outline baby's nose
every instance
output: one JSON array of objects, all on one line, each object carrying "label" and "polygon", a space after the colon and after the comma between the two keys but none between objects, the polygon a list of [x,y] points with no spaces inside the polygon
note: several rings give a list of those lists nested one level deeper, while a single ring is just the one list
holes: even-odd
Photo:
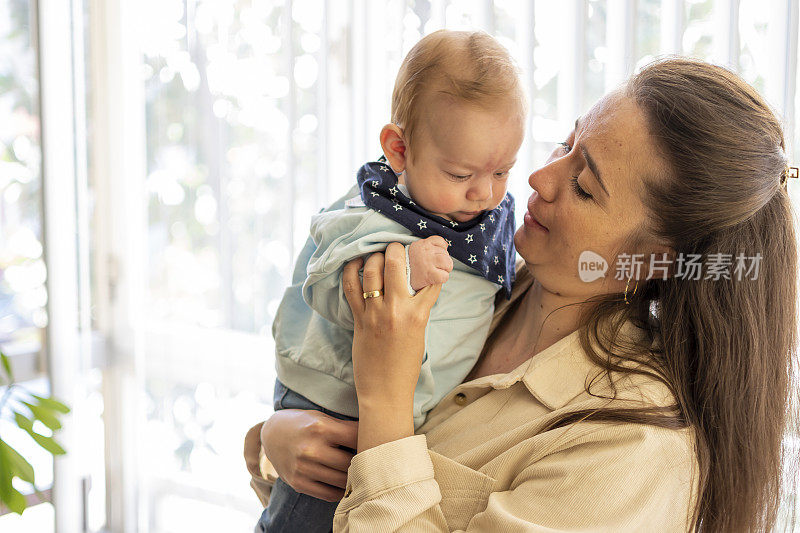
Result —
[{"label": "baby's nose", "polygon": [[492,196],[492,184],[491,175],[487,176],[484,175],[477,178],[469,189],[467,197],[469,200],[480,201],[484,201],[489,200]]}]

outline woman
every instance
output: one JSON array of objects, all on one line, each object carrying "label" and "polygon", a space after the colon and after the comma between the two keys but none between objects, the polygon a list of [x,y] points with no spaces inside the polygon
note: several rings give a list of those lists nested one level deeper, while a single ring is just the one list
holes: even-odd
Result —
[{"label": "woman", "polygon": [[[392,245],[364,262],[363,285],[358,278],[359,261],[346,266],[342,281],[356,321],[353,354],[360,417],[357,427],[316,412],[282,411],[249,432],[244,451],[259,494],[268,492],[256,466],[260,440],[271,463],[295,489],[333,501],[344,495],[334,518],[335,529],[428,531],[659,530],[746,531],[772,528],[787,481],[781,477],[783,433],[795,422],[791,367],[796,355],[797,250],[786,181],[788,171],[781,126],[757,92],[725,69],[680,58],[651,64],[579,119],[573,132],[529,179],[533,192],[514,242],[523,261],[510,304],[497,306],[494,328],[471,374],[434,409],[417,435],[412,434],[411,397],[420,366],[426,319],[439,290],[430,287],[411,299],[405,292],[402,249]],[[362,291],[383,290],[383,297],[363,300]],[[357,447],[353,458],[339,447]]]}]

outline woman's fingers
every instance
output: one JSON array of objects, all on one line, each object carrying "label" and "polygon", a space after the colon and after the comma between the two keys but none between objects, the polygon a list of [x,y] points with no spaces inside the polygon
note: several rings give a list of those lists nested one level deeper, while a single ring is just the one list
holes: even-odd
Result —
[{"label": "woman's fingers", "polygon": [[289,480],[284,480],[288,485],[298,492],[329,502],[338,502],[344,495],[344,490],[334,486],[319,482],[307,477],[303,477],[292,481],[294,482],[289,484]]},{"label": "woman's fingers", "polygon": [[335,487],[341,488],[345,488],[347,479],[347,472],[344,472],[330,468],[318,463],[308,465],[307,470],[304,474],[308,479]]},{"label": "woman's fingers", "polygon": [[[384,285],[383,275],[384,265],[384,255],[381,253],[372,253],[366,260],[363,270],[363,292],[368,293],[372,291],[383,291]],[[367,298],[368,301],[373,298]]]},{"label": "woman's fingers", "polygon": [[384,282],[385,288],[385,296],[392,298],[398,296],[408,298],[406,271],[405,251],[404,246],[398,243],[390,243],[387,247],[385,253]]},{"label": "woman's fingers", "polygon": [[354,421],[334,419],[332,419],[328,429],[328,440],[332,445],[339,446],[343,446],[348,448],[355,449],[357,445],[357,440],[358,422]]},{"label": "woman's fingers", "polygon": [[327,449],[319,452],[318,462],[324,466],[344,473],[348,470],[354,454],[346,450],[339,448],[328,447]]},{"label": "woman's fingers", "polygon": [[330,502],[338,502],[344,496],[344,490],[322,483],[304,480],[297,483],[297,486],[292,486],[293,489],[307,495]]},{"label": "woman's fingers", "polygon": [[353,313],[355,315],[363,311],[365,303],[363,297],[363,291],[361,282],[358,273],[364,263],[363,258],[357,258],[344,265],[342,280],[343,291]]},{"label": "woman's fingers", "polygon": [[427,286],[422,289],[414,296],[414,300],[416,301],[429,312],[437,300],[442,287],[441,283]]}]

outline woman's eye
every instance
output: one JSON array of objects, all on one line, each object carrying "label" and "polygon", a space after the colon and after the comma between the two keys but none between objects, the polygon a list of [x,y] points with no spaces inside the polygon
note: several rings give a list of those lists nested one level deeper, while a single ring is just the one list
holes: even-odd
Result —
[{"label": "woman's eye", "polygon": [[569,143],[565,142],[561,142],[557,144],[563,148],[564,154],[565,154],[569,153],[572,149],[572,147]]},{"label": "woman's eye", "polygon": [[573,190],[578,197],[583,200],[588,200],[593,198],[593,196],[580,187],[577,176],[573,176],[571,180]]}]

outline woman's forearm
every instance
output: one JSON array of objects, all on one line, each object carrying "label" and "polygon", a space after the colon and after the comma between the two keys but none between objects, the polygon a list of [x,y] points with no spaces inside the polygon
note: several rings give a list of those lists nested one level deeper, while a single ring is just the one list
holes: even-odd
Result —
[{"label": "woman's forearm", "polygon": [[[360,258],[344,266],[342,286],[354,316],[354,330],[352,356],[354,377],[359,407],[358,452],[414,435],[413,410],[413,398],[425,350],[425,334],[430,312],[441,289],[441,285],[434,285],[423,288],[412,298],[407,291],[405,255],[404,247],[396,242],[387,246],[385,255],[375,252],[364,261]],[[363,263],[363,284],[357,272]]]},{"label": "woman's forearm", "polygon": [[414,435],[413,406],[413,394],[410,399],[394,400],[383,398],[372,400],[368,398],[359,398],[359,426],[357,451],[361,452],[382,444]]}]

